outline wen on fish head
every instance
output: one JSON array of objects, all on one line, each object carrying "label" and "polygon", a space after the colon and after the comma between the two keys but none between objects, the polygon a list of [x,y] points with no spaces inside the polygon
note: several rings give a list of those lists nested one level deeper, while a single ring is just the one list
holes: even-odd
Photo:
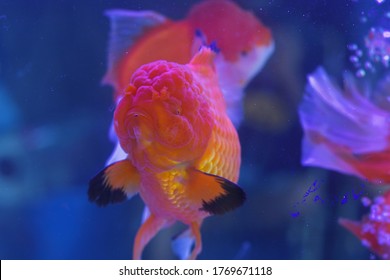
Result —
[{"label": "wen on fish head", "polygon": [[162,169],[168,169],[180,164],[188,164],[192,161],[199,158],[204,152],[211,134],[212,126],[210,107],[208,103],[201,84],[195,78],[187,66],[164,61],[158,61],[141,66],[134,74],[128,87],[115,112],[115,128],[121,145],[124,151],[129,154],[140,164],[144,167],[150,165]]}]

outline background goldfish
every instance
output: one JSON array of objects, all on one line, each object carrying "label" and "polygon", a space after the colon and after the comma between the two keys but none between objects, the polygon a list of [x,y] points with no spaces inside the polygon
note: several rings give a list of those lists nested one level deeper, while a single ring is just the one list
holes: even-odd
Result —
[{"label": "background goldfish", "polygon": [[140,228],[135,239],[133,250],[133,258],[139,259],[145,246],[158,231],[176,221],[180,221],[188,225],[190,229],[183,236],[192,235],[195,239],[195,246],[189,258],[194,259],[201,251],[200,227],[204,218],[212,214],[222,214],[241,205],[245,199],[245,193],[235,184],[238,180],[240,161],[240,146],[237,133],[226,113],[225,103],[214,68],[213,60],[214,55],[210,49],[204,48],[185,66],[165,61],[158,61],[142,66],[134,74],[124,96],[120,100],[114,116],[114,125],[121,147],[129,157],[110,165],[90,181],[89,199],[101,205],[120,201],[129,196],[139,193],[151,213]]},{"label": "background goldfish", "polygon": [[385,184],[390,182],[390,127],[388,121],[390,117],[390,111],[378,103],[374,102],[373,98],[380,95],[379,90],[386,91],[390,89],[388,81],[384,80],[378,89],[370,89],[371,101],[365,92],[369,87],[360,87],[353,76],[346,74],[344,78],[345,88],[341,89],[327,74],[323,68],[318,68],[308,79],[308,83],[304,97],[299,110],[301,122],[305,133],[303,141],[302,164],[318,166],[357,176],[375,183]]}]

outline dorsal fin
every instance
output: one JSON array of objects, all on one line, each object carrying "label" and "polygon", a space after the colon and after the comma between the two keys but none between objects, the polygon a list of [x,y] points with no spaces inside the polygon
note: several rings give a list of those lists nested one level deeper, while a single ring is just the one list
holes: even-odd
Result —
[{"label": "dorsal fin", "polygon": [[102,83],[107,83],[115,86],[115,82],[114,78],[116,75],[116,67],[119,61],[141,36],[151,28],[158,26],[167,21],[167,20],[164,16],[152,11],[141,11],[119,10],[108,10],[105,14],[110,18],[110,35],[108,49],[108,69]]}]

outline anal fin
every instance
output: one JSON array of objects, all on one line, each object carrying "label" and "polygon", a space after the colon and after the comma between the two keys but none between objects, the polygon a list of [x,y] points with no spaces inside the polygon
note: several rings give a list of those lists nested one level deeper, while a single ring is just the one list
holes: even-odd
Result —
[{"label": "anal fin", "polygon": [[114,163],[106,167],[93,178],[89,182],[88,196],[90,201],[97,203],[100,206],[104,206],[110,203],[114,203],[121,202],[134,195],[138,192],[140,181],[140,177],[137,170],[128,159],[125,159]]},{"label": "anal fin", "polygon": [[190,199],[197,203],[201,203],[200,211],[205,211],[211,214],[223,214],[236,208],[242,205],[246,198],[245,192],[236,184],[222,177],[204,172],[195,169],[189,170],[189,184],[188,195]]}]

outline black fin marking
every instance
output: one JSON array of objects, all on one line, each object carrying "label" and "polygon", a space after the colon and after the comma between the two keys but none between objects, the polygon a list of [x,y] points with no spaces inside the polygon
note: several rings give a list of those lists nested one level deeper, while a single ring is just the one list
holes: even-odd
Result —
[{"label": "black fin marking", "polygon": [[109,166],[100,172],[93,178],[90,180],[89,184],[88,195],[89,201],[94,202],[100,206],[105,206],[111,203],[117,203],[125,201],[128,198],[123,188],[119,189],[113,189],[109,184],[106,178],[106,170]]},{"label": "black fin marking", "polygon": [[206,174],[215,177],[216,182],[218,182],[224,191],[222,194],[213,199],[209,201],[202,200],[202,208],[199,210],[205,211],[211,214],[215,214],[220,215],[232,210],[240,206],[244,203],[246,199],[246,195],[244,191],[236,184],[222,177],[210,174]]}]

